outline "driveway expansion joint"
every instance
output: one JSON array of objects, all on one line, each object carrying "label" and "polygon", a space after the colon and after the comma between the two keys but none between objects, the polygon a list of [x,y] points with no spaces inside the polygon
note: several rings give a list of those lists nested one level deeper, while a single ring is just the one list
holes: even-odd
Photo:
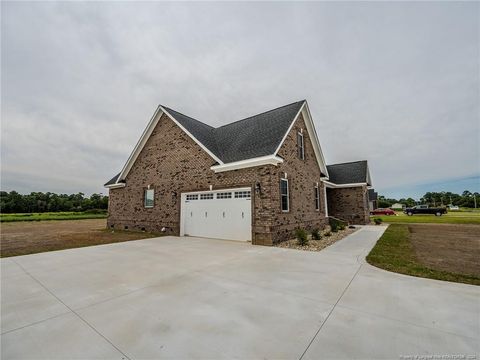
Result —
[{"label": "driveway expansion joint", "polygon": [[358,274],[361,269],[363,265],[361,263],[359,267],[339,297],[326,317],[313,337],[300,357],[299,360],[302,360],[308,350],[322,329],[323,327],[327,322],[330,316],[333,312],[345,293],[348,289],[350,285]]},{"label": "driveway expansion joint", "polygon": [[[102,334],[74,310],[66,304],[57,296],[41,282],[36,278],[20,264],[14,260],[13,260],[16,264],[22,268],[25,272],[27,274],[43,288],[56,299],[61,303],[82,321],[107,342],[121,354],[126,360],[132,360],[106,337]],[[35,324],[30,324],[24,327],[29,327]],[[61,315],[68,314],[66,313]]]}]

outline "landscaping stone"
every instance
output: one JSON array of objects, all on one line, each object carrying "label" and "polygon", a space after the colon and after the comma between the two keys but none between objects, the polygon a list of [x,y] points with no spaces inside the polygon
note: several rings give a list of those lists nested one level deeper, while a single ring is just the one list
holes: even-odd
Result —
[{"label": "landscaping stone", "polygon": [[275,245],[275,246],[283,248],[288,248],[300,250],[313,251],[319,251],[329,246],[358,230],[358,227],[351,228],[347,228],[343,230],[338,230],[338,232],[331,232],[330,236],[324,235],[331,230],[329,225],[324,230],[320,232],[321,236],[321,240],[313,240],[310,235],[308,244],[303,246],[299,245],[297,239],[293,239],[281,242]]}]

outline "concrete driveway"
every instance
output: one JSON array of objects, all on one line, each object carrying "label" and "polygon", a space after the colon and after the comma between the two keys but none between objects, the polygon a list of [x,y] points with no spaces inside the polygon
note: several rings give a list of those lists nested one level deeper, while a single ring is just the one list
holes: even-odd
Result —
[{"label": "concrete driveway", "polygon": [[480,287],[415,278],[382,271],[365,263],[364,258],[385,228],[367,226],[319,253],[257,246],[237,242],[205,239],[166,237],[1,259],[1,346],[2,359],[105,359],[186,359],[190,358],[229,359],[330,359],[334,358],[383,359],[426,354],[479,356]]}]

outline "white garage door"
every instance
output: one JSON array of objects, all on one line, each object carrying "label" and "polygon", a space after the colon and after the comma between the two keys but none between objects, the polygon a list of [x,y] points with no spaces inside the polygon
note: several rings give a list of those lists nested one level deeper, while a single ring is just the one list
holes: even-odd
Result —
[{"label": "white garage door", "polygon": [[251,188],[240,188],[238,189],[183,193],[181,197],[181,235],[247,241],[251,241]]}]

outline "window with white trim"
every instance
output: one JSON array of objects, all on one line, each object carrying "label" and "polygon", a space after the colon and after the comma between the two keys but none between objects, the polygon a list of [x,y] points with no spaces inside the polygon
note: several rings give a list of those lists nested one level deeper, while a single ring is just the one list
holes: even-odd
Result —
[{"label": "window with white trim", "polygon": [[319,192],[319,188],[317,184],[314,189],[315,203],[315,210],[318,211],[320,210],[320,205]]},{"label": "window with white trim", "polygon": [[305,158],[304,145],[304,138],[302,133],[298,131],[297,135],[297,139],[298,157],[302,160],[306,159]]},{"label": "window with white trim", "polygon": [[213,193],[207,193],[205,194],[200,194],[200,199],[203,200],[208,200],[213,199]]},{"label": "window with white trim", "polygon": [[283,212],[288,212],[289,210],[289,190],[288,179],[286,179],[282,178],[281,180],[280,178],[280,190],[281,204],[281,208]]},{"label": "window with white trim", "polygon": [[198,200],[198,194],[187,194],[186,196],[186,200],[189,201],[194,200]]},{"label": "window with white trim", "polygon": [[235,197],[236,198],[250,198],[251,196],[251,191],[237,191],[236,190],[234,198]]},{"label": "window with white trim", "polygon": [[147,208],[153,208],[154,204],[154,189],[145,189],[144,196],[144,207]]},{"label": "window with white trim", "polygon": [[232,193],[230,192],[225,192],[223,193],[217,193],[217,194],[216,198],[219,199],[228,199],[232,198]]}]

